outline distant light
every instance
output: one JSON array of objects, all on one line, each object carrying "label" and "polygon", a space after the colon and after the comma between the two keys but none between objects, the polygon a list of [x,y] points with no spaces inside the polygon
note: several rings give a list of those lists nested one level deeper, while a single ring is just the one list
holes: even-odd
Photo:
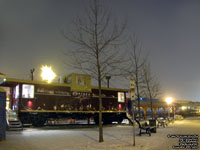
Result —
[{"label": "distant light", "polygon": [[5,81],[6,83],[6,78],[1,78],[0,76],[0,84],[4,83]]},{"label": "distant light", "polygon": [[56,75],[53,71],[51,67],[46,66],[42,66],[41,68],[42,72],[41,75],[42,79],[47,81],[49,84],[56,76]]},{"label": "distant light", "polygon": [[181,109],[184,110],[188,107],[185,106],[182,106]]},{"label": "distant light", "polygon": [[167,104],[171,104],[173,100],[172,97],[167,97],[166,100]]}]

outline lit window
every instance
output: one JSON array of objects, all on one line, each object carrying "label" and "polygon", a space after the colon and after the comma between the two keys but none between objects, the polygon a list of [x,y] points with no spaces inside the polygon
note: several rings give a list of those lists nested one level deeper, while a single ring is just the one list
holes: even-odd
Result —
[{"label": "lit window", "polygon": [[125,102],[124,92],[118,92],[118,102]]},{"label": "lit window", "polygon": [[22,87],[22,98],[34,98],[34,85],[23,84]]},{"label": "lit window", "polygon": [[15,88],[15,98],[19,98],[19,86],[18,84]]},{"label": "lit window", "polygon": [[6,101],[6,110],[9,110],[10,106],[10,102],[8,101]]}]

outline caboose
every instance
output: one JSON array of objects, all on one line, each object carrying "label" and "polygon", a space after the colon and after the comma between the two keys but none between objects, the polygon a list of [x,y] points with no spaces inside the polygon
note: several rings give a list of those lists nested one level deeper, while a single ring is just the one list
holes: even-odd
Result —
[{"label": "caboose", "polygon": [[[91,86],[91,77],[87,75],[73,73],[67,77],[65,83],[48,83],[41,81],[24,80],[18,79],[8,78],[4,79],[4,81],[0,86],[4,88],[7,92],[6,105],[6,109],[14,110],[17,114],[22,124],[31,124],[35,126],[43,126],[47,120],[52,119],[68,118],[77,119],[84,119],[93,118],[96,124],[98,123],[99,109],[99,100],[98,87]],[[123,89],[107,88],[102,88],[102,109],[103,123],[106,124],[110,123],[114,121],[120,122],[126,118],[126,107],[125,109],[126,94],[125,94],[128,90]]]}]

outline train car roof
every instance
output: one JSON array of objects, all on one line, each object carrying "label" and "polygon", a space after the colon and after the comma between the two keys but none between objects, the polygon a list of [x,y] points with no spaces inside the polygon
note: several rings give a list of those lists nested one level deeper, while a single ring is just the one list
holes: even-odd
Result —
[{"label": "train car roof", "polygon": [[[100,89],[104,90],[108,90],[117,91],[122,91],[127,92],[129,90],[127,89],[112,88],[109,88],[103,87]],[[92,89],[97,89],[98,91],[98,86],[91,86]]]},{"label": "train car roof", "polygon": [[6,82],[5,82],[1,85],[6,86],[7,86],[11,85],[9,86],[16,85],[19,83],[34,84],[51,85],[52,86],[65,86],[70,87],[71,85],[70,84],[60,83],[49,83],[42,81],[38,81],[26,80],[20,79],[10,78],[6,78]]},{"label": "train car roof", "polygon": [[[70,84],[62,83],[49,83],[42,81],[36,81],[28,80],[20,79],[10,78],[6,78],[6,81],[0,85],[4,86],[8,86],[13,87],[17,85],[19,83],[34,84],[47,85],[54,86],[58,86],[71,87],[71,85]],[[128,91],[128,89],[112,88],[110,88],[102,87],[102,90],[106,90],[117,91],[124,91],[124,92]],[[91,86],[91,90],[92,89],[98,90],[98,86]]]}]

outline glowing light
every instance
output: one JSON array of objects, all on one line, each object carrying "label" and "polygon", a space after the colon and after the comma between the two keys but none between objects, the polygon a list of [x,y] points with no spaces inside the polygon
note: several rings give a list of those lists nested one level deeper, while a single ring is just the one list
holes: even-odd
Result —
[{"label": "glowing light", "polygon": [[28,101],[28,107],[31,108],[32,108],[33,104],[32,101]]},{"label": "glowing light", "polygon": [[181,109],[184,110],[186,109],[186,106],[182,106]]},{"label": "glowing light", "polygon": [[56,76],[56,75],[53,71],[51,67],[46,66],[42,66],[41,68],[42,72],[41,75],[42,79],[47,81],[49,84]]},{"label": "glowing light", "polygon": [[166,100],[167,104],[171,104],[173,100],[172,97],[167,97]]},{"label": "glowing light", "polygon": [[121,109],[122,111],[122,105],[120,104],[118,106],[120,111]]}]

